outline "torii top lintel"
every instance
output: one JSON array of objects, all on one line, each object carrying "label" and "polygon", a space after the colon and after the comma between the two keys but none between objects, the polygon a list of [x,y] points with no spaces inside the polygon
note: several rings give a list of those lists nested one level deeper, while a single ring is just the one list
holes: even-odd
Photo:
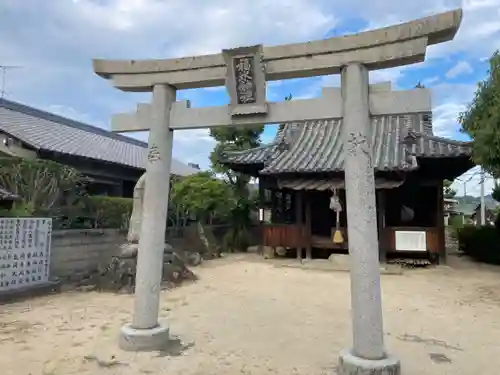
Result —
[{"label": "torii top lintel", "polygon": [[[278,80],[292,78],[309,77],[339,73],[342,66],[352,62],[361,62],[370,70],[390,68],[424,61],[427,46],[452,40],[459,29],[462,18],[462,9],[451,11],[392,26],[351,35],[309,42],[268,47],[264,47],[262,51],[266,80]],[[103,78],[111,79],[114,86],[124,91],[151,91],[154,84],[169,84],[179,89],[221,86],[225,84],[227,67],[223,54],[208,55],[169,59],[137,60],[113,60],[93,59],[94,72]]]}]

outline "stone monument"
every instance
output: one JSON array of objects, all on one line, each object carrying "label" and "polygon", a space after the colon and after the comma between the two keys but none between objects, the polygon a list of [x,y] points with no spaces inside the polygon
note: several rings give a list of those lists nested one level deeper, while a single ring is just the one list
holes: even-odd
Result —
[{"label": "stone monument", "polygon": [[[129,222],[129,227],[127,235],[127,243],[121,246],[121,250],[120,257],[136,257],[138,252],[140,235],[143,213],[143,207],[144,193],[146,181],[146,173],[144,173],[136,183],[133,194],[133,203],[131,216]],[[173,253],[173,247],[167,243],[164,243],[164,252],[169,253]]]},{"label": "stone monument", "polygon": [[[425,89],[370,93],[368,87],[368,71],[424,62],[427,46],[453,40],[461,22],[463,12],[459,9],[398,25],[352,35],[310,42],[270,47],[256,46],[225,50],[220,54],[161,60],[94,60],[94,71],[123,91],[153,92],[152,104],[140,104],[135,113],[117,115],[112,120],[112,129],[118,132],[150,130],[149,147],[141,229],[133,323],[122,328],[121,347],[130,350],[158,350],[168,342],[168,327],[158,323],[159,289],[168,197],[173,135],[173,130],[199,128],[342,118],[344,124],[345,174],[351,282],[353,334],[353,348],[340,353],[339,374],[400,374],[400,362],[386,353],[384,343],[376,219],[374,173],[371,159],[370,116],[398,109],[399,113],[419,112],[419,103],[425,102],[425,110],[429,109]],[[341,73],[341,92],[315,99],[270,103],[265,100],[265,81],[326,75]],[[176,90],[217,86],[226,85],[231,99],[230,106],[190,108],[189,102],[175,102]]]}]

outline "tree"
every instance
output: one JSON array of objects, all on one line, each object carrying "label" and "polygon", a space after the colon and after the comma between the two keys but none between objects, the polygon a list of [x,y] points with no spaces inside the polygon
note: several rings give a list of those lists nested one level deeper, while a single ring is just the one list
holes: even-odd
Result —
[{"label": "tree", "polygon": [[492,191],[492,197],[495,201],[500,202],[500,186],[498,182],[496,180]]},{"label": "tree", "polygon": [[466,110],[459,115],[459,121],[464,131],[470,135],[473,139],[473,160],[496,178],[500,177],[500,52],[496,51],[489,60],[490,67],[486,78],[478,83],[474,98]]},{"label": "tree", "polygon": [[216,212],[220,215],[229,213],[234,204],[231,187],[225,182],[217,178],[210,172],[201,172],[196,174],[175,180],[172,186],[171,195],[172,202],[180,207],[184,210],[195,214],[201,220],[206,220],[212,212]]},{"label": "tree", "polygon": [[210,129],[210,136],[215,139],[217,143],[210,157],[213,171],[221,175],[231,187],[234,200],[234,205],[231,210],[230,214],[231,218],[231,227],[225,238],[225,246],[232,249],[246,250],[249,242],[249,228],[251,224],[251,220],[250,215],[253,208],[252,200],[250,199],[248,185],[251,177],[235,172],[219,162],[219,155],[228,151],[240,151],[249,149],[260,146],[260,136],[264,129],[264,125],[255,125],[257,126],[234,127],[223,127]]},{"label": "tree", "polygon": [[446,180],[445,179],[443,183],[444,187],[444,198],[446,198],[451,199],[455,197],[457,193],[457,191],[451,187],[452,183],[452,181]]},{"label": "tree", "polygon": [[83,176],[76,170],[70,167],[51,161],[35,159],[29,159],[13,157],[2,157],[0,160],[0,186],[20,196],[28,214],[33,214],[41,212],[47,212],[64,204],[71,207],[79,196],[80,192],[80,188],[85,182]]}]

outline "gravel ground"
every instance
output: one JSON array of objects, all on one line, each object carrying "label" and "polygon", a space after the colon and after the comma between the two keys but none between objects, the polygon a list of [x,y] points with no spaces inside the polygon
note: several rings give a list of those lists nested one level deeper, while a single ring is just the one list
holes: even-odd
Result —
[{"label": "gravel ground", "polygon": [[[334,374],[338,353],[351,343],[349,275],[344,272],[329,272],[273,267],[273,261],[264,262],[251,255],[235,255],[222,260],[215,260],[195,269],[200,278],[199,282],[162,292],[161,319],[169,321],[173,335],[177,335],[180,341],[163,353],[129,353],[118,350],[116,337],[120,326],[131,319],[133,296],[88,292],[71,292],[0,306],[0,371],[1,375],[118,374],[122,375],[153,374],[205,375],[264,374]],[[455,259],[456,266],[406,271],[401,275],[386,275],[382,277],[385,319],[386,343],[388,351],[402,359],[403,375],[480,375],[498,374],[500,363],[500,269],[475,265]]]}]

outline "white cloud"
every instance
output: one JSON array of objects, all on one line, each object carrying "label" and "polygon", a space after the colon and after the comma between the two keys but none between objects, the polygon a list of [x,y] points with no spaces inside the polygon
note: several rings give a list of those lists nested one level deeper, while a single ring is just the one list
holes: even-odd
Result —
[{"label": "white cloud", "polygon": [[448,138],[452,138],[457,132],[460,128],[457,122],[457,118],[458,114],[466,109],[465,105],[461,103],[455,103],[452,102],[448,103],[444,103],[438,106],[434,107],[433,112],[433,130],[435,135]]},{"label": "white cloud", "polygon": [[[305,86],[301,91],[299,95],[295,96],[296,99],[307,99],[319,96],[323,87],[340,87],[341,83],[341,79],[339,74],[333,75],[324,76],[319,79],[315,80],[310,84]],[[399,89],[398,80],[403,77],[405,70],[411,69],[410,65],[401,67],[379,70],[369,72],[369,77],[370,83],[379,83],[388,81],[392,83],[392,89]]]},{"label": "white cloud", "polygon": [[69,106],[53,104],[46,107],[40,109],[44,110],[50,113],[56,114],[63,117],[84,123],[95,125],[93,126],[105,127],[105,123],[103,123],[99,120],[93,117],[87,112],[80,112]]},{"label": "white cloud", "polygon": [[[145,95],[120,92],[92,73],[91,61],[92,57],[115,58],[160,58],[218,52],[223,48],[260,43],[270,45],[320,39],[330,30],[349,18],[363,18],[370,22],[370,28],[401,22],[460,6],[461,0],[425,0],[403,3],[392,0],[353,0],[349,2],[338,0],[290,0],[285,3],[262,0],[214,0],[210,1],[194,0],[50,0],[1,0],[0,13],[3,17],[0,26],[0,64],[20,65],[24,67],[9,73],[7,90],[13,93],[9,98],[47,109],[51,106],[59,106],[59,111],[72,117],[71,107],[76,118],[96,124],[108,124],[111,114],[133,110],[137,101],[149,100],[149,96]],[[495,47],[500,47],[500,24],[499,20],[500,0],[463,1],[465,10],[464,21],[455,41],[430,48],[428,58],[449,58],[450,53],[463,52],[469,61],[490,55]],[[435,112],[437,133],[451,135],[457,113],[471,97],[471,91],[459,98],[455,91],[467,91],[458,85],[438,88]],[[181,159],[207,165],[206,158],[214,144],[206,131],[182,131],[175,137],[174,154]],[[371,82],[391,80],[395,87],[418,66],[371,72]],[[301,92],[293,92],[294,98],[318,96],[322,85],[339,85],[339,75],[315,80]],[[274,82],[269,84],[270,100],[282,100],[281,82]],[[200,93],[189,92],[182,94],[187,98],[200,98]],[[208,89],[204,95],[216,94],[217,89]]]},{"label": "white cloud", "polygon": [[[107,125],[112,114],[133,110],[137,101],[150,100],[144,95],[118,92],[92,73],[91,59],[95,57],[114,58],[158,58],[219,52],[223,48],[260,43],[269,45],[302,41],[321,37],[337,23],[334,14],[323,12],[321,1],[291,0],[285,4],[263,0],[234,2],[229,0],[205,1],[112,0],[106,1],[84,0],[75,1],[57,0],[26,0],[22,1],[6,0],[0,3],[0,14],[8,15],[0,26],[0,63],[22,65],[22,71],[10,73],[10,98],[97,125]],[[214,144],[206,129],[177,132],[174,143],[174,155],[185,161],[192,161],[208,167],[208,155]],[[183,98],[198,99],[204,94],[193,91],[180,93]],[[205,97],[223,88],[206,89]],[[133,135],[144,140],[145,135]],[[31,28],[20,27],[29,23]],[[270,87],[278,87],[278,82]]]},{"label": "white cloud", "polygon": [[459,131],[460,127],[458,123],[458,115],[466,109],[467,105],[473,97],[476,88],[476,84],[457,84],[441,83],[432,87],[433,111],[433,129],[435,134],[439,136],[451,137]]},{"label": "white cloud", "polygon": [[390,81],[393,85],[392,84],[393,89],[398,89],[398,80],[402,78],[404,74],[405,70],[411,69],[413,66],[402,66],[404,67],[399,67],[381,70],[371,71],[370,74],[370,83],[377,83],[381,82]]},{"label": "white cloud", "polygon": [[437,76],[432,76],[428,78],[427,78],[422,81],[422,84],[426,86],[429,86],[433,84],[438,82],[439,81],[439,77]]},{"label": "white cloud", "polygon": [[350,0],[352,1],[339,3],[337,7],[338,12],[349,11],[355,11],[360,16],[370,21],[368,28],[377,28],[403,22],[410,20],[453,9],[462,8],[464,12],[462,23],[456,37],[452,42],[431,46],[427,54],[427,58],[446,58],[451,54],[459,52],[470,56],[483,55],[489,55],[496,49],[500,48],[500,0],[424,0],[409,2],[402,2],[394,0],[373,0],[368,3],[364,0]]},{"label": "white cloud", "polygon": [[445,77],[449,79],[452,79],[457,77],[461,75],[465,75],[473,73],[473,69],[471,65],[466,61],[461,60],[463,61],[460,61],[446,72]]}]

